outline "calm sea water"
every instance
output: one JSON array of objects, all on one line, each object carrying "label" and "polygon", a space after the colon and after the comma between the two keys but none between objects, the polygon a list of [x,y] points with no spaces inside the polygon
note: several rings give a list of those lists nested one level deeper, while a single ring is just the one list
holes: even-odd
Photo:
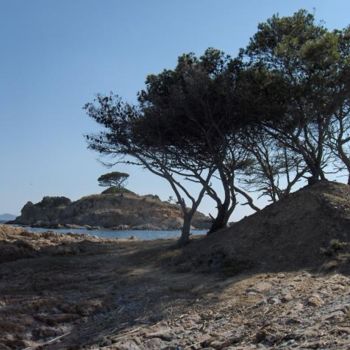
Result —
[{"label": "calm sea water", "polygon": [[[99,237],[108,238],[129,238],[133,236],[139,239],[145,240],[149,240],[167,238],[176,238],[180,236],[180,231],[176,230],[162,231],[140,230],[130,230],[114,231],[105,229],[99,230],[87,230],[83,228],[75,229],[54,229],[30,227],[25,227],[26,230],[30,232],[45,232],[50,231],[60,233],[75,233],[86,234]],[[207,230],[192,230],[192,234],[206,234]]]}]

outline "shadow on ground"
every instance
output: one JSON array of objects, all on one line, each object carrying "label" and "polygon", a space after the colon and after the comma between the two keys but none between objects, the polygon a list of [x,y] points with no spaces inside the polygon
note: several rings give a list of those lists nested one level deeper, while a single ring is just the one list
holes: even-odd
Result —
[{"label": "shadow on ground", "polygon": [[[139,326],[143,327],[153,325],[170,318],[179,317],[183,314],[196,313],[198,309],[211,310],[225,295],[225,291],[243,280],[251,278],[254,271],[249,269],[251,266],[238,265],[226,266],[221,271],[218,264],[215,268],[215,273],[210,274],[196,271],[196,266],[190,267],[177,264],[184,251],[174,248],[174,240],[93,242],[86,240],[73,242],[43,247],[29,258],[0,263],[0,342],[4,349],[34,349],[39,347],[45,349],[73,349],[92,344],[109,345],[112,337]],[[187,249],[193,250],[201,239],[190,244]],[[260,265],[259,273],[270,273],[269,269],[263,270]]]}]

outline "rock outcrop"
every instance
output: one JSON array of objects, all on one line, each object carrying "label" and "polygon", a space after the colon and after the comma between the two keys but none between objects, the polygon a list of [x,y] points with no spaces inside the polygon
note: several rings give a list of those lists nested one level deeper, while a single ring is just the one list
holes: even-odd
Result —
[{"label": "rock outcrop", "polygon": [[[23,225],[36,226],[54,228],[80,226],[97,227],[101,227],[113,229],[143,229],[160,230],[177,229],[181,228],[183,222],[180,208],[176,205],[161,201],[158,196],[150,195],[140,196],[131,192],[123,193],[90,195],[73,202],[69,198],[63,197],[44,197],[41,202],[34,204],[30,201],[22,208],[21,215],[14,220],[13,223]],[[198,211],[193,218],[193,228],[200,229],[207,229],[210,225],[210,219]]]}]

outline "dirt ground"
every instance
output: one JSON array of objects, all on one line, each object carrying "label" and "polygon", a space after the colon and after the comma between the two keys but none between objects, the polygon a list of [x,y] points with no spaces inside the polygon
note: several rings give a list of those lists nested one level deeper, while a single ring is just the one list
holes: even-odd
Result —
[{"label": "dirt ground", "polygon": [[127,240],[108,240],[79,235],[31,234],[21,229],[0,226],[0,349],[118,349],[122,350],[163,349],[286,349],[350,349],[350,280],[348,276],[333,272],[318,274],[303,270],[255,273],[251,271],[230,276],[220,273],[187,272],[168,264],[183,253],[174,248],[174,240],[141,241]]}]

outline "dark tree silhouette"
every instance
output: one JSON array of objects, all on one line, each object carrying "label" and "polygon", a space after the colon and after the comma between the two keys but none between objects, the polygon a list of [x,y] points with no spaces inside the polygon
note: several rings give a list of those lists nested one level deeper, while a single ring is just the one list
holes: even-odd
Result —
[{"label": "dark tree silhouette", "polygon": [[[138,108],[122,101],[119,97],[114,95],[106,96],[98,95],[94,102],[86,104],[85,109],[90,116],[105,128],[105,130],[96,135],[92,134],[86,136],[90,148],[97,151],[103,155],[112,157],[113,164],[131,164],[143,167],[152,173],[166,180],[172,188],[183,215],[183,225],[179,245],[183,245],[189,242],[191,223],[193,216],[197,210],[205,193],[205,186],[201,186],[196,194],[191,193],[185,185],[191,177],[191,174],[182,174],[178,166],[173,160],[172,154],[167,153],[165,149],[153,145],[149,145],[145,142],[147,133],[150,132],[150,125],[143,123],[144,116]],[[205,184],[209,184],[214,169],[208,169],[205,174],[203,180]]]},{"label": "dark tree silhouette", "polygon": [[[137,105],[133,105],[123,102],[118,96],[98,96],[94,102],[86,105],[87,113],[105,128],[100,134],[87,136],[89,147],[103,154],[113,156],[116,164],[122,163],[139,165],[168,181],[183,212],[184,220],[181,242],[186,243],[189,238],[191,220],[205,194],[216,202],[217,210],[210,232],[215,232],[225,227],[240,198],[255,210],[259,210],[248,192],[255,191],[276,201],[289,194],[301,179],[308,178],[310,184],[325,179],[331,163],[335,161],[338,168],[346,168],[350,175],[350,29],[330,31],[320,24],[316,24],[313,15],[301,10],[288,17],[274,16],[261,24],[247,47],[234,59],[220,51],[210,48],[200,58],[192,53],[179,56],[176,67],[147,77],[145,89],[139,92]],[[187,184],[197,184],[195,192]]]},{"label": "dark tree silhouette", "polygon": [[[246,163],[247,152],[241,147],[240,133],[243,123],[240,117],[236,92],[236,85],[240,74],[242,63],[238,60],[234,60],[220,51],[210,48],[199,58],[192,53],[183,55],[179,57],[177,66],[172,70],[166,70],[159,74],[149,76],[146,81],[146,87],[139,95],[139,100],[145,117],[143,129],[148,126],[152,131],[145,134],[148,138],[145,142],[154,147],[159,147],[172,155],[173,160],[181,171],[191,174],[192,181],[199,183],[206,188],[206,193],[216,202],[217,214],[213,219],[213,223],[209,233],[214,232],[226,226],[229,219],[237,204],[237,193],[241,194],[248,200],[248,204],[256,210],[251,197],[244,191],[237,187],[236,175],[238,170],[243,170]],[[219,186],[215,187],[206,183],[203,175],[210,169],[214,169],[213,179],[217,179]],[[156,145],[155,140],[161,144]]]},{"label": "dark tree silhouette", "polygon": [[310,175],[309,182],[313,183],[321,179],[325,179],[325,169],[331,158],[331,153],[327,145],[329,133],[328,132],[331,119],[337,109],[339,70],[339,41],[337,32],[329,32],[324,26],[315,24],[314,16],[302,10],[289,17],[282,17],[274,16],[266,22],[259,25],[258,31],[251,40],[245,52],[250,62],[250,66],[248,71],[245,95],[248,109],[255,105],[248,113],[254,113],[260,120],[260,127],[277,141],[291,152],[300,154]]},{"label": "dark tree silhouette", "polygon": [[129,174],[121,172],[112,172],[101,175],[98,179],[99,185],[103,187],[115,187],[118,189],[120,189],[124,188],[126,181],[129,176]]}]

